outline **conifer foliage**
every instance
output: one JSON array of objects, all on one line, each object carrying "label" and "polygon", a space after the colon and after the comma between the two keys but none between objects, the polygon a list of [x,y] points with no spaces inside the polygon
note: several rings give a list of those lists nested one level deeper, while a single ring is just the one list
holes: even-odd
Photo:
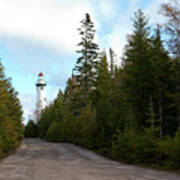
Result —
[{"label": "conifer foliage", "polygon": [[175,85],[176,85],[174,95],[175,106],[177,115],[177,119],[179,128],[180,130],[180,94],[179,96],[180,88],[180,2],[177,0],[172,0],[167,3],[163,3],[161,7],[161,13],[165,16],[166,20],[166,22],[164,25],[165,30],[168,35],[169,38],[168,41],[169,48],[174,58],[174,65],[173,70],[176,75],[176,79],[174,79]]},{"label": "conifer foliage", "polygon": [[81,37],[81,41],[78,45],[79,48],[81,48],[77,51],[80,55],[76,63],[75,69],[77,72],[78,77],[77,81],[82,87],[82,92],[84,100],[87,102],[89,96],[89,92],[90,92],[94,85],[96,74],[95,69],[97,64],[98,50],[99,49],[97,44],[94,41],[95,36],[95,32],[94,25],[89,14],[86,13],[85,16],[85,20],[84,18],[81,22],[81,27],[78,29]]},{"label": "conifer foliage", "polygon": [[124,65],[125,63],[125,71],[127,75],[124,80],[124,81],[126,92],[127,99],[129,102],[135,115],[135,119],[137,123],[137,126],[140,130],[140,128],[145,126],[145,121],[147,118],[148,111],[148,107],[147,105],[152,94],[154,90],[154,79],[153,74],[154,70],[153,69],[153,65],[151,53],[151,46],[149,42],[150,28],[148,24],[148,20],[147,19],[141,10],[138,10],[135,14],[134,22],[133,27],[133,33],[129,38],[129,40],[125,50]]},{"label": "conifer foliage", "polygon": [[23,138],[23,128],[21,120],[22,120],[22,111],[21,106],[19,100],[17,96],[18,95],[17,93],[12,86],[9,78],[6,78],[5,74],[4,73],[4,69],[2,65],[2,62],[0,62],[0,158],[4,157],[5,156],[17,148]]}]

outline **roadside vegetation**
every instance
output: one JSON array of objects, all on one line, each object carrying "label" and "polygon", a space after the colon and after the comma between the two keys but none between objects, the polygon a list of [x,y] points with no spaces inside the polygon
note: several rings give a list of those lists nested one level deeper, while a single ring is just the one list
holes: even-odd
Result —
[{"label": "roadside vegetation", "polygon": [[[170,169],[180,169],[180,48],[180,8],[178,0],[162,5],[161,12],[167,20],[166,24],[157,27],[153,29],[149,24],[148,19],[144,13],[139,9],[135,14],[132,27],[133,33],[128,36],[120,67],[116,63],[116,59],[115,52],[110,48],[108,53],[100,52],[98,45],[94,42],[95,30],[94,25],[89,14],[85,15],[81,22],[79,33],[81,37],[81,41],[78,45],[78,51],[79,57],[73,70],[72,77],[68,79],[66,88],[64,93],[60,91],[56,99],[42,112],[39,124],[39,136],[52,142],[70,142],[96,151],[114,159],[133,164],[152,164],[161,166]],[[162,40],[162,30],[167,39],[167,43]]]},{"label": "roadside vegetation", "polygon": [[39,135],[39,131],[38,126],[33,120],[29,120],[27,124],[24,129],[24,137],[27,138],[37,138]]},{"label": "roadside vegetation", "polygon": [[11,84],[11,79],[6,77],[4,73],[4,69],[1,61],[0,63],[0,159],[4,157],[15,150],[19,145],[21,142],[23,138],[23,134],[22,115],[22,109],[19,101],[17,92],[14,89]]}]

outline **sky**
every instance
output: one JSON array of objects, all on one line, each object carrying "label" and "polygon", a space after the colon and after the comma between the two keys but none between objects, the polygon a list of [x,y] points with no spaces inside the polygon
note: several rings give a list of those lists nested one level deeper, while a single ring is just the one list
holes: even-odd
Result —
[{"label": "sky", "polygon": [[85,13],[89,13],[95,25],[96,33],[96,41],[101,49],[106,52],[110,46],[118,56],[116,64],[120,64],[120,60],[126,40],[127,34],[132,33],[132,19],[136,10],[141,8],[150,20],[150,24],[154,25],[158,22],[163,22],[163,17],[158,14],[158,11],[161,3],[166,0],[25,0],[0,0],[0,5],[1,9],[0,14],[0,57],[5,69],[6,77],[11,77],[13,86],[18,91],[20,100],[23,107],[25,122],[35,109],[36,101],[36,89],[35,85],[39,72],[44,72],[47,83],[47,96],[48,102],[51,102],[56,96],[59,89],[64,90],[67,80],[70,76],[78,55],[76,52],[78,43],[80,39],[77,29],[81,25],[80,21],[85,17]]}]

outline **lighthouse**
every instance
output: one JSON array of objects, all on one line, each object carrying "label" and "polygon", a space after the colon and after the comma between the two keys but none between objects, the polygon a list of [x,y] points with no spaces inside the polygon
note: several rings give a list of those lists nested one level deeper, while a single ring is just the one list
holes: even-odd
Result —
[{"label": "lighthouse", "polygon": [[44,78],[44,74],[41,72],[40,74],[39,72],[38,79],[36,84],[37,96],[36,111],[36,121],[38,121],[40,117],[41,111],[45,108],[46,104],[46,90],[45,92],[46,87],[46,83]]}]

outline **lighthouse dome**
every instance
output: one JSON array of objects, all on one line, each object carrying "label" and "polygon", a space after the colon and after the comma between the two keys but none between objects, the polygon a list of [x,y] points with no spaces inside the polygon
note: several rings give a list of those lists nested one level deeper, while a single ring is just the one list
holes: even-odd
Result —
[{"label": "lighthouse dome", "polygon": [[38,76],[41,77],[45,76],[44,75],[41,71]]},{"label": "lighthouse dome", "polygon": [[36,85],[38,86],[42,85],[46,85],[46,83],[44,79],[44,75],[41,71],[38,76],[38,81]]}]

